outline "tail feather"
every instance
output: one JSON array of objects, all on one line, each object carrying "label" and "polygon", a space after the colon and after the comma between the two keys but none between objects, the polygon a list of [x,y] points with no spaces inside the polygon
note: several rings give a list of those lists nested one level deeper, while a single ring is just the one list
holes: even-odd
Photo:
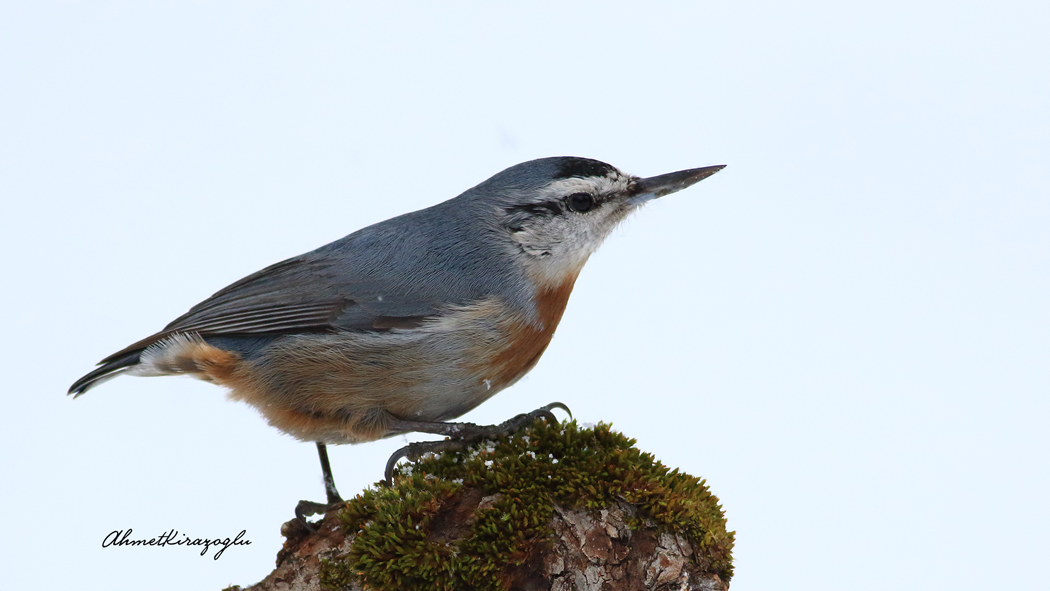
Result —
[{"label": "tail feather", "polygon": [[105,361],[98,367],[73,383],[68,392],[76,397],[81,395],[93,387],[103,382],[118,376],[139,362],[142,350],[133,351],[114,359],[109,359]]}]

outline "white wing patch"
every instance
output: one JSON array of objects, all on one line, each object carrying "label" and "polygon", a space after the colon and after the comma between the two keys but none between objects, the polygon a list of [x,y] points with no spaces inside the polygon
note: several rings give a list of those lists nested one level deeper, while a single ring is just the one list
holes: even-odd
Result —
[{"label": "white wing patch", "polygon": [[128,369],[127,374],[137,376],[158,376],[175,375],[201,372],[194,360],[195,353],[199,351],[202,346],[207,346],[203,339],[196,333],[176,333],[152,344],[143,351],[138,364]]}]

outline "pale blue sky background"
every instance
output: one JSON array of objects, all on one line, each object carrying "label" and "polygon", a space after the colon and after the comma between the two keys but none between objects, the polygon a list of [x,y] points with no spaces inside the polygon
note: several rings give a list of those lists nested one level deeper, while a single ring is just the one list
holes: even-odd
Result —
[{"label": "pale blue sky background", "polygon": [[[515,162],[551,155],[593,156],[641,176],[724,162],[729,168],[696,187],[653,204],[613,235],[584,271],[551,348],[530,376],[465,417],[491,423],[556,399],[567,403],[583,422],[609,421],[669,465],[708,479],[737,535],[735,589],[1045,589],[1050,525],[1050,48],[1046,2],[830,2],[664,3],[529,3],[528,8],[454,2],[422,8],[404,3],[5,3],[0,9],[0,181],[5,324],[2,358],[7,422],[0,434],[4,520],[0,557],[4,588],[209,589],[255,582],[270,571],[295,501],[324,497],[314,447],[278,433],[245,406],[225,401],[220,389],[194,380],[120,378],[73,402],[63,392],[98,359],[155,330],[211,293],[246,274],[385,218],[447,199]],[[145,537],[173,528],[198,536],[231,536],[246,528],[252,546],[231,549],[217,562],[184,548],[101,549],[106,533],[129,526]],[[349,496],[379,478],[385,460],[401,440],[331,450],[337,484]]]}]

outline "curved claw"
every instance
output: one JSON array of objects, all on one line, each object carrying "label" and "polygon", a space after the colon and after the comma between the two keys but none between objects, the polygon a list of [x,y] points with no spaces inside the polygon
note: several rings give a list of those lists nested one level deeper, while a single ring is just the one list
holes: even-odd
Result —
[{"label": "curved claw", "polygon": [[550,424],[558,425],[559,421],[551,410],[558,409],[565,411],[572,418],[571,410],[564,404],[559,402],[553,402],[531,412],[521,414],[499,425],[480,426],[468,423],[445,424],[455,427],[453,438],[434,442],[413,442],[395,451],[389,458],[384,471],[384,483],[388,486],[393,485],[393,472],[398,462],[403,458],[414,460],[427,452],[440,452],[467,448],[469,444],[485,438],[494,438],[522,429],[537,418],[542,418]]},{"label": "curved claw", "polygon": [[538,410],[543,410],[550,411],[556,408],[563,410],[568,414],[570,419],[572,419],[573,415],[571,411],[565,404],[558,402],[552,402]]},{"label": "curved claw", "polygon": [[393,483],[393,471],[398,461],[403,458],[407,457],[411,453],[412,443],[394,452],[388,460],[384,473],[384,481],[387,486],[391,486]]},{"label": "curved claw", "polygon": [[308,522],[306,518],[313,515],[323,514],[328,510],[328,505],[310,501],[300,500],[295,509],[295,517],[312,533],[316,533],[317,530]]},{"label": "curved claw", "polygon": [[438,453],[465,449],[468,445],[468,441],[446,439],[446,440],[427,442],[414,442],[396,451],[388,460],[384,475],[386,485],[389,486],[393,484],[393,471],[398,461],[403,458],[407,458],[413,461],[419,459],[424,453]]}]

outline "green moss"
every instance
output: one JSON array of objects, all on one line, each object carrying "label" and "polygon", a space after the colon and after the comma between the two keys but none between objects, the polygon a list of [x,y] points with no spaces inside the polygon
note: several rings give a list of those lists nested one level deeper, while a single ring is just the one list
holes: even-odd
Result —
[{"label": "green moss", "polygon": [[[451,452],[400,466],[393,486],[369,489],[349,502],[341,517],[355,539],[347,554],[322,564],[322,587],[337,590],[356,578],[370,589],[503,590],[506,570],[522,564],[535,546],[547,543],[555,504],[598,510],[619,498],[637,507],[639,518],[691,537],[699,563],[727,583],[732,575],[733,533],[726,531],[723,511],[704,481],[668,468],[634,447],[635,441],[600,424],[592,429],[579,427],[575,421],[555,427],[539,421],[525,431],[495,442],[483,442],[464,452]],[[450,536],[444,531],[449,512],[471,491],[491,498],[477,510],[468,530]],[[642,523],[631,523],[632,528],[644,527]]]}]

